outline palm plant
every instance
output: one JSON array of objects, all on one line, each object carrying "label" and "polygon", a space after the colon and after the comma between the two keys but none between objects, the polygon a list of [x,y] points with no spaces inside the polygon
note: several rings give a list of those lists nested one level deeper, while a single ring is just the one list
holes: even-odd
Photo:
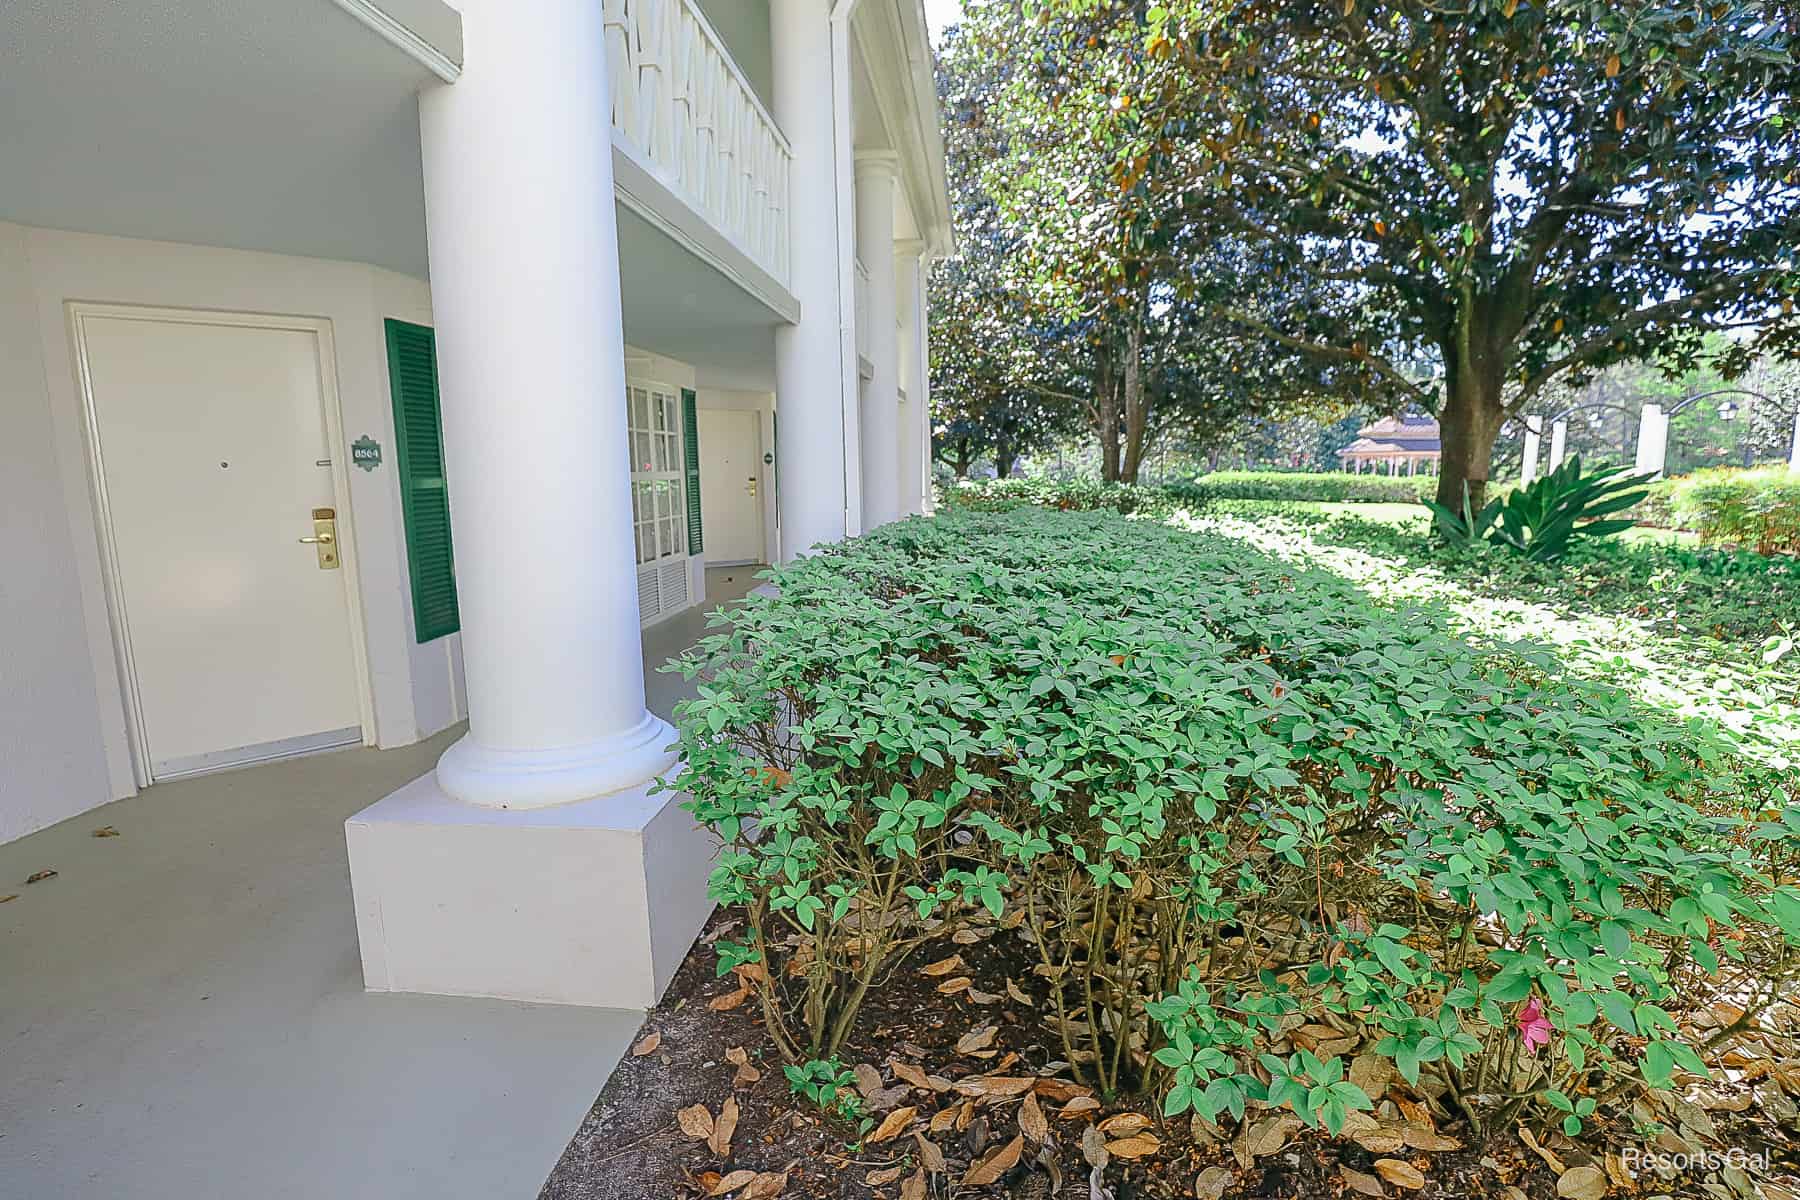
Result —
[{"label": "palm plant", "polygon": [[1501,498],[1489,501],[1478,513],[1472,511],[1466,486],[1461,513],[1432,501],[1426,502],[1433,512],[1438,532],[1449,544],[1466,547],[1486,542],[1503,545],[1533,562],[1556,562],[1565,556],[1576,537],[1608,537],[1634,525],[1633,519],[1610,517],[1643,501],[1650,475],[1626,475],[1624,467],[1604,467],[1584,474],[1578,454],[1547,474]]}]

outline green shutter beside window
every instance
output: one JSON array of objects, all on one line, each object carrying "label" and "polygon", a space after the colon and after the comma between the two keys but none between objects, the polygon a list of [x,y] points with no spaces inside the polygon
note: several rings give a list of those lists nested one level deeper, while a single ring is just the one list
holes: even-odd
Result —
[{"label": "green shutter beside window", "polygon": [[703,532],[699,454],[697,428],[696,393],[689,389],[682,389],[681,393],[688,531],[688,551],[690,555],[699,555],[703,550]]},{"label": "green shutter beside window", "polygon": [[417,642],[425,643],[460,629],[441,431],[434,331],[430,328],[388,318],[385,323],[400,480]]}]

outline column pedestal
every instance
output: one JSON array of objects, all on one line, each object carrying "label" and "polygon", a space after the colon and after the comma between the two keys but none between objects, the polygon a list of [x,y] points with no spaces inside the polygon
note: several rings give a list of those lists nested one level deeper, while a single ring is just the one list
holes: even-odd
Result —
[{"label": "column pedestal", "polygon": [[578,1005],[644,1009],[657,1003],[713,907],[705,890],[715,853],[714,841],[677,805],[683,797],[674,793],[649,794],[647,784],[581,802],[528,810],[497,810],[451,799],[428,774],[348,820],[346,832],[365,985],[370,991],[417,992]]}]

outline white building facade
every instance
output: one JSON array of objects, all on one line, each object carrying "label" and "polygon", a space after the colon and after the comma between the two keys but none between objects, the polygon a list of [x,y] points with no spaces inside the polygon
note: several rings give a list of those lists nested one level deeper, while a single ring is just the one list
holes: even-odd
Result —
[{"label": "white building facade", "polygon": [[645,710],[640,629],[705,602],[706,565],[774,562],[927,508],[929,443],[924,272],[949,239],[942,142],[921,0],[255,0],[167,8],[74,0],[0,10],[0,549],[0,842],[169,779],[348,745],[401,746],[469,721],[437,769],[350,821],[346,833],[367,987],[636,1007],[654,1002],[703,918],[710,848],[667,789],[673,731]]}]

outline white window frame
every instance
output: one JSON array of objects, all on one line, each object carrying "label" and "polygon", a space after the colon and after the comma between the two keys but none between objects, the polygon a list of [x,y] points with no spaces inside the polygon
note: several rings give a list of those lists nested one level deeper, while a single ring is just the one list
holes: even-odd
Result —
[{"label": "white window frame", "polygon": [[680,389],[658,381],[629,377],[626,391],[627,438],[632,494],[635,563],[642,567],[688,557],[687,534],[685,448],[683,436]]}]

